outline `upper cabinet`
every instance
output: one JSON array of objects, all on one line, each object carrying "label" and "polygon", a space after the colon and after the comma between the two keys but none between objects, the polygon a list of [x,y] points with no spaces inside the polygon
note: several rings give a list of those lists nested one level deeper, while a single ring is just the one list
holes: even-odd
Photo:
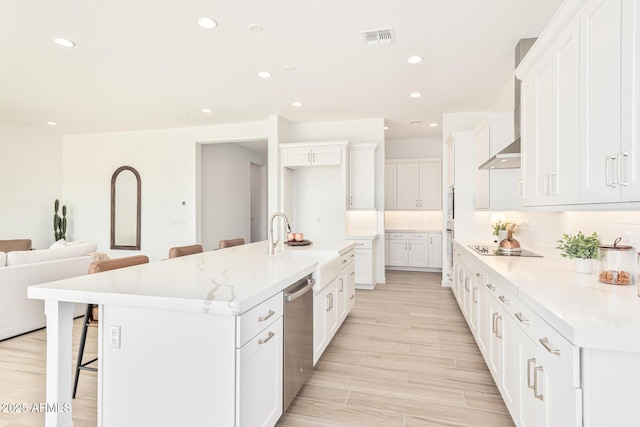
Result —
[{"label": "upper cabinet", "polygon": [[350,146],[349,151],[349,188],[348,209],[375,209],[376,195],[376,155],[377,143],[370,144],[355,144]]},{"label": "upper cabinet", "polygon": [[519,171],[515,169],[479,170],[478,167],[488,159],[513,141],[513,113],[489,113],[486,118],[476,130],[474,135],[475,139],[475,209],[512,210],[518,207],[518,191],[517,186]]},{"label": "upper cabinet", "polygon": [[581,32],[583,51],[583,61],[581,73],[582,122],[580,146],[584,162],[580,175],[581,200],[586,203],[629,201],[640,201],[640,171],[639,108],[638,67],[640,63],[638,42],[640,38],[639,25],[640,19],[639,15],[640,1],[624,0],[591,0],[586,3],[580,15]]},{"label": "upper cabinet", "polygon": [[321,166],[338,166],[342,164],[343,159],[344,143],[322,142],[316,143],[293,143],[280,145],[282,165],[284,167]]},{"label": "upper cabinet", "polygon": [[[385,190],[396,196],[394,201],[385,195],[385,210],[440,210],[442,205],[441,172],[441,163],[440,159],[411,160],[410,161],[402,160],[387,161],[385,172]],[[395,182],[395,189],[388,189],[390,182]]]},{"label": "upper cabinet", "polygon": [[640,0],[573,0],[565,2],[515,72],[522,81],[522,108],[521,112],[523,156],[520,195],[523,206],[538,206],[630,202],[640,202],[640,148],[638,140],[640,121],[640,75],[637,71],[640,66]]}]

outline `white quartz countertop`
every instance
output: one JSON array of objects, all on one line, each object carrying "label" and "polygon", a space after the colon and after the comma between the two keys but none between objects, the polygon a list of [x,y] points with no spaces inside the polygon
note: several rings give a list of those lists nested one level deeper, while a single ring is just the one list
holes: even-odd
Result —
[{"label": "white quartz countertop", "polygon": [[483,256],[476,253],[468,247],[479,242],[455,239],[457,243],[492,270],[517,287],[517,295],[520,300],[546,320],[549,324],[574,345],[587,348],[621,351],[640,352],[640,302],[636,285],[622,286],[610,285],[598,282],[598,272],[590,274],[574,273],[572,261],[541,258],[498,256]]},{"label": "white quartz countertop", "polygon": [[354,247],[354,242],[320,243],[302,247],[288,247],[281,244],[276,255],[268,256],[267,241],[254,243],[131,267],[124,269],[83,276],[31,286],[27,289],[29,298],[83,303],[106,304],[219,314],[234,315],[240,314],[279,292],[296,281],[313,272],[318,263],[332,256],[339,256]]},{"label": "white quartz countertop", "polygon": [[350,234],[346,237],[349,239],[358,240],[375,240],[379,237],[379,233],[374,233],[370,234]]}]

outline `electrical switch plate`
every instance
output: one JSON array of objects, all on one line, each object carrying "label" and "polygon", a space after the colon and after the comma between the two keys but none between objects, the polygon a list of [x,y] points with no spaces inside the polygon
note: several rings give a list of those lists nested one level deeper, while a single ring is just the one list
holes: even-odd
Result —
[{"label": "electrical switch plate", "polygon": [[108,331],[109,347],[119,349],[120,347],[120,333],[121,329],[120,326],[110,325],[109,324]]}]

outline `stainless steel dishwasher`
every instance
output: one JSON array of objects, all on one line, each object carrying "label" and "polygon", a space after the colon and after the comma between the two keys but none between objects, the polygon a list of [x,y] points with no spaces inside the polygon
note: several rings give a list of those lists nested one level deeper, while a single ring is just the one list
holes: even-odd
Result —
[{"label": "stainless steel dishwasher", "polygon": [[284,294],[284,355],[283,378],[283,412],[285,412],[313,371],[313,296],[312,287],[316,281],[309,275],[285,289]]}]

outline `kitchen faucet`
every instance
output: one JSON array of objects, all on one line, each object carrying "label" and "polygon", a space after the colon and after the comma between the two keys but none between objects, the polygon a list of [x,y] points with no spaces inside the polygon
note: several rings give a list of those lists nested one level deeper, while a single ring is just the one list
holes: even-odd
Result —
[{"label": "kitchen faucet", "polygon": [[284,219],[288,232],[291,232],[291,227],[290,227],[288,219],[285,214],[280,212],[276,212],[271,216],[269,221],[270,225],[269,231],[268,254],[272,256],[275,252],[275,248],[281,239],[279,239],[274,242],[273,235],[273,224],[276,217],[281,217]]}]

